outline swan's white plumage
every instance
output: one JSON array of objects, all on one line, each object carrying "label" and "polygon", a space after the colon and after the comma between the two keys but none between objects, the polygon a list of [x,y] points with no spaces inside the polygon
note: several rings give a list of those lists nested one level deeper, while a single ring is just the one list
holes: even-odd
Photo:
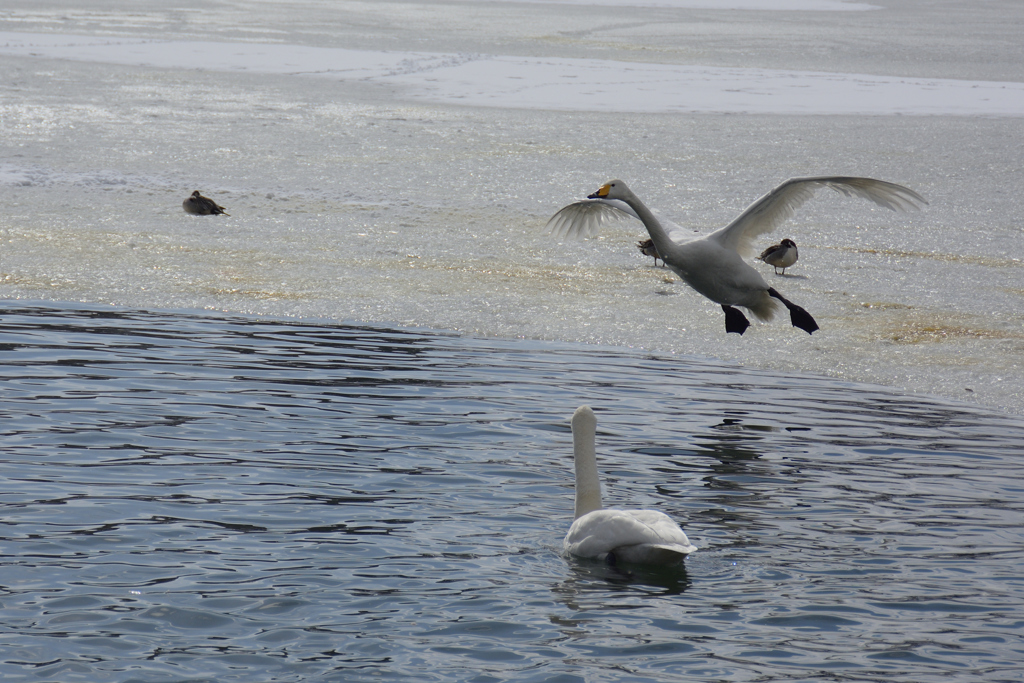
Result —
[{"label": "swan's white plumage", "polygon": [[697,549],[673,520],[662,512],[651,510],[602,509],[594,443],[596,430],[596,418],[589,406],[581,406],[574,414],[572,420],[576,477],[576,517],[564,540],[564,550],[572,555],[603,560],[612,555],[618,561],[646,564],[663,564],[676,562]]},{"label": "swan's white plumage", "polygon": [[755,238],[771,231],[788,219],[822,187],[827,187],[847,196],[867,199],[882,207],[896,211],[917,209],[928,202],[913,190],[890,182],[861,177],[823,176],[819,177],[798,177],[789,179],[755,201],[729,224],[708,236],[745,257],[751,257],[756,251],[754,244]]},{"label": "swan's white plumage", "polygon": [[564,548],[570,554],[587,558],[605,559],[612,552],[618,560],[638,563],[657,564],[675,561],[696,550],[680,527],[668,516],[658,511],[640,510],[600,509],[592,512],[574,521],[565,539]]},{"label": "swan's white plumage", "polygon": [[635,211],[623,202],[614,200],[588,199],[568,205],[553,215],[545,226],[556,238],[575,237],[586,238],[596,236],[604,225],[629,217],[639,219]]}]

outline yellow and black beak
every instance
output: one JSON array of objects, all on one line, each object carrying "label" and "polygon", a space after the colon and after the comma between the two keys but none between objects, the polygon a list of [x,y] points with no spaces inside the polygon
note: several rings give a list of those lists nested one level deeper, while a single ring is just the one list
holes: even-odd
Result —
[{"label": "yellow and black beak", "polygon": [[605,198],[608,194],[610,190],[610,184],[605,184],[596,192],[587,197],[591,199]]}]

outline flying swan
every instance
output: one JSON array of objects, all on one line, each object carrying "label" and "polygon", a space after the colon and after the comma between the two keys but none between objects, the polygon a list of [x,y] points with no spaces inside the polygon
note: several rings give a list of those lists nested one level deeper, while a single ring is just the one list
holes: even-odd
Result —
[{"label": "flying swan", "polygon": [[761,321],[771,320],[782,303],[789,311],[792,325],[812,333],[820,328],[807,311],[791,302],[767,284],[760,274],[743,260],[755,254],[753,243],[755,238],[772,230],[791,216],[822,187],[828,187],[844,195],[860,197],[892,210],[917,209],[927,201],[913,190],[890,182],[861,177],[792,177],[757,200],[728,225],[706,236],[695,238],[686,234],[679,226],[658,217],[620,180],[609,181],[586,200],[571,204],[559,210],[548,222],[548,229],[558,237],[588,237],[596,234],[602,225],[612,219],[629,216],[639,219],[645,226],[662,260],[692,288],[721,306],[725,314],[726,331],[743,334],[751,323],[736,306],[745,308]]},{"label": "flying swan", "polygon": [[573,437],[576,480],[575,485],[575,519],[564,540],[564,551],[578,557],[599,559],[614,564],[621,562],[645,564],[668,564],[677,562],[698,548],[691,544],[683,530],[666,514],[653,510],[636,510],[602,509],[600,486],[596,462],[595,446],[596,418],[590,407],[581,405],[575,412],[571,420]]}]

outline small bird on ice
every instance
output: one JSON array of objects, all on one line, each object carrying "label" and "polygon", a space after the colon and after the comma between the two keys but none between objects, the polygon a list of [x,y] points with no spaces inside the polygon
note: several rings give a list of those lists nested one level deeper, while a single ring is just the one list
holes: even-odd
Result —
[{"label": "small bird on ice", "polygon": [[783,269],[782,274],[784,275],[785,269],[793,265],[798,259],[798,251],[797,246],[793,240],[789,239],[783,239],[779,244],[773,245],[766,249],[756,258],[774,267],[777,275],[780,267]]},{"label": "small bird on ice", "polygon": [[661,257],[656,248],[652,239],[648,239],[637,242],[636,245],[643,255],[654,257],[655,266],[657,266],[657,262]]},{"label": "small bird on ice", "polygon": [[183,201],[183,208],[185,212],[194,215],[227,215],[224,208],[212,200],[202,195],[197,189],[192,195]]}]

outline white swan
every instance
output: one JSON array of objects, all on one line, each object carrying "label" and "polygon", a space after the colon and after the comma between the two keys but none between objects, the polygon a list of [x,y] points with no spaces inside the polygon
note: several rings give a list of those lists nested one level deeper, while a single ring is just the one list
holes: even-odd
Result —
[{"label": "white swan", "polygon": [[789,310],[792,324],[812,334],[819,327],[808,312],[789,301],[768,285],[757,271],[743,260],[754,255],[753,238],[770,231],[787,219],[821,187],[828,187],[845,195],[862,197],[891,210],[915,209],[928,202],[913,190],[893,183],[863,177],[807,177],[789,179],[756,201],[728,225],[704,237],[685,240],[679,226],[658,218],[621,180],[609,181],[585,201],[573,203],[559,210],[548,222],[548,228],[557,236],[591,236],[607,221],[615,217],[632,216],[638,218],[646,227],[662,260],[693,289],[721,305],[726,317],[726,331],[742,334],[749,326],[747,319],[735,306],[745,307],[760,320],[771,320],[781,303]]},{"label": "white swan", "polygon": [[602,509],[600,486],[596,462],[595,444],[596,418],[590,407],[582,406],[576,410],[571,420],[573,437],[576,480],[575,487],[575,519],[564,540],[564,549],[567,553],[585,558],[595,558],[613,563],[622,562],[649,564],[665,564],[677,562],[698,548],[691,544],[682,529],[666,514],[653,510],[634,510]]},{"label": "white swan", "polygon": [[782,274],[784,275],[786,269],[796,263],[799,257],[798,248],[794,241],[790,239],[783,239],[780,243],[768,247],[756,258],[774,267],[776,275],[778,272],[778,268],[782,267]]},{"label": "white swan", "polygon": [[224,207],[220,206],[213,200],[201,195],[200,191],[196,190],[187,198],[183,201],[182,205],[185,212],[194,215],[223,215],[228,216],[225,211]]}]

